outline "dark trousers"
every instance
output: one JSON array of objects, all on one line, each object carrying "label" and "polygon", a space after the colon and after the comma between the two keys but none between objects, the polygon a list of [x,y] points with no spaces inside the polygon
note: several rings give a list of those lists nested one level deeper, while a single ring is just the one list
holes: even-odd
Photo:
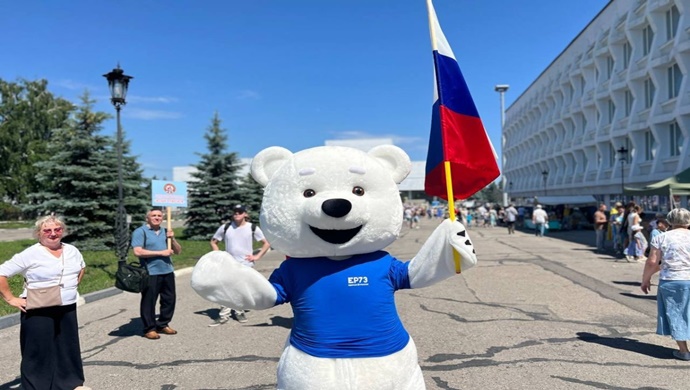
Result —
[{"label": "dark trousers", "polygon": [[21,385],[23,390],[71,390],[84,384],[84,376],[80,348],[76,304],[35,309],[20,314],[20,348],[22,357],[21,366]]},{"label": "dark trousers", "polygon": [[[142,296],[140,306],[140,314],[144,328],[144,333],[154,330],[166,327],[172,319],[174,313],[176,301],[175,274],[172,272],[164,275],[149,275],[148,284],[142,292]],[[157,321],[155,315],[156,301],[160,296],[160,311]]]}]

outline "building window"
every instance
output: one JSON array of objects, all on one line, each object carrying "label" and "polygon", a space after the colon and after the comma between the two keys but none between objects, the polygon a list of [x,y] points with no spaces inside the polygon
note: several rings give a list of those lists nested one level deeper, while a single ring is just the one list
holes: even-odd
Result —
[{"label": "building window", "polygon": [[680,89],[683,77],[682,73],[677,63],[667,69],[668,81],[668,98],[671,99],[676,97],[680,94]]},{"label": "building window", "polygon": [[612,77],[615,63],[613,57],[609,56],[607,58],[606,68],[607,72],[607,79],[609,79]]},{"label": "building window", "polygon": [[651,27],[652,26],[648,24],[643,30],[643,56],[645,56],[649,54],[651,50],[652,46],[652,42],[654,37],[654,33]]},{"label": "building window", "polygon": [[587,127],[587,120],[583,115],[583,124],[582,128],[583,132],[582,131],[583,135],[585,131],[586,131]]},{"label": "building window", "polygon": [[615,104],[612,99],[609,99],[608,102],[608,122],[610,125],[613,121],[615,115],[615,111],[616,109]]},{"label": "building window", "polygon": [[629,42],[627,41],[626,41],[623,46],[623,66],[625,70],[629,67],[632,54],[632,48]]},{"label": "building window", "polygon": [[645,145],[645,160],[648,161],[652,160],[654,156],[654,152],[655,142],[652,132],[648,130],[644,133]]},{"label": "building window", "polygon": [[626,90],[625,93],[625,117],[627,117],[631,114],[632,110],[633,102],[633,98],[632,94],[630,90]]},{"label": "building window", "polygon": [[595,82],[599,82],[600,81],[599,79],[600,73],[598,67],[595,67]]},{"label": "building window", "polygon": [[670,134],[670,156],[681,156],[682,147],[684,142],[683,134],[678,123],[675,121],[670,124],[669,128]]},{"label": "building window", "polygon": [[613,145],[609,143],[609,167],[614,167],[616,159],[616,151]]},{"label": "building window", "polygon": [[666,13],[666,36],[667,40],[672,40],[676,35],[679,23],[679,12],[676,6],[674,4]]},{"label": "building window", "polygon": [[650,108],[652,105],[654,97],[655,91],[655,87],[653,82],[650,77],[644,80],[644,91],[645,105],[645,109]]}]

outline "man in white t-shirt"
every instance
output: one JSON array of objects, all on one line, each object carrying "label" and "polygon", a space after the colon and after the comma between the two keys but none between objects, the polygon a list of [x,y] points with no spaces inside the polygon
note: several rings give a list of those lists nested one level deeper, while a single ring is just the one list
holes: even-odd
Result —
[{"label": "man in white t-shirt", "polygon": [[513,204],[510,204],[508,208],[506,208],[505,213],[506,224],[507,224],[509,234],[514,234],[515,232],[515,224],[517,219],[518,213],[516,209]]},{"label": "man in white t-shirt", "polygon": [[[246,208],[241,205],[235,205],[233,211],[232,222],[221,225],[217,230],[211,240],[210,244],[213,250],[220,250],[217,243],[223,241],[225,245],[225,251],[229,253],[239,263],[249,267],[253,267],[255,261],[259,260],[269,249],[270,245],[264,236],[260,228],[247,221],[247,215]],[[239,322],[247,322],[245,311],[237,310],[221,306],[218,320],[209,326],[214,326],[226,323],[232,315]],[[262,242],[262,247],[258,252],[254,254],[253,245],[254,239],[258,242]]]},{"label": "man in white t-shirt", "polygon": [[532,214],[532,221],[535,226],[535,235],[543,237],[544,235],[545,226],[548,222],[548,215],[545,210],[543,210],[541,205],[536,205],[536,206]]}]

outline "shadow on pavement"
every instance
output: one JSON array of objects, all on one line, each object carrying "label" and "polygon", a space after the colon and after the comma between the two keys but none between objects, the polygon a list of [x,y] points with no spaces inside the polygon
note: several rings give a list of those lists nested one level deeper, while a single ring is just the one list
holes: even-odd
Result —
[{"label": "shadow on pavement", "polygon": [[279,316],[275,316],[270,318],[271,323],[269,324],[258,324],[253,326],[260,327],[270,327],[277,326],[282,327],[287,329],[291,329],[293,320],[292,318],[288,318]]},{"label": "shadow on pavement", "polygon": [[207,309],[199,311],[194,312],[194,314],[206,316],[213,320],[219,319],[220,315],[219,316],[220,310],[219,308],[209,308],[211,309]]},{"label": "shadow on pavement", "polygon": [[612,283],[621,285],[634,286],[639,286],[642,284],[638,281],[612,281]]},{"label": "shadow on pavement", "polygon": [[136,336],[141,336],[143,329],[143,324],[140,318],[139,317],[135,318],[131,318],[129,323],[125,324],[108,333],[109,336],[125,337]]},{"label": "shadow on pavement", "polygon": [[622,291],[621,295],[628,297],[640,299],[651,300],[655,301],[657,300],[657,296],[655,295],[651,295],[635,294],[623,292]]},{"label": "shadow on pavement", "polygon": [[584,332],[577,332],[578,339],[586,342],[598,344],[617,349],[625,350],[660,359],[673,359],[673,349],[658,345],[646,343],[633,339],[621,337],[603,337],[595,334]]},{"label": "shadow on pavement", "polygon": [[13,381],[2,384],[0,384],[0,390],[20,389],[21,380],[19,377],[14,380]]}]

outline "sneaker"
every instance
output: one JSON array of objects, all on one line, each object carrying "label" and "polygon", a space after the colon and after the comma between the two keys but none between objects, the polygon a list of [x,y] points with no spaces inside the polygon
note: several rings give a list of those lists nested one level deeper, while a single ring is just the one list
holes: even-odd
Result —
[{"label": "sneaker", "polygon": [[231,315],[233,311],[232,309],[224,306],[220,306],[220,307],[218,315],[221,318],[229,318]]},{"label": "sneaker", "polygon": [[242,323],[246,323],[248,321],[244,312],[242,311],[238,311],[236,312],[235,313],[235,318],[238,322]]},{"label": "sneaker", "polygon": [[209,327],[213,327],[221,325],[226,323],[229,321],[229,317],[219,317],[221,318],[217,318],[215,321],[208,325]]},{"label": "sneaker", "polygon": [[674,350],[673,352],[673,356],[677,359],[686,361],[690,361],[690,352],[682,352],[678,350]]}]

